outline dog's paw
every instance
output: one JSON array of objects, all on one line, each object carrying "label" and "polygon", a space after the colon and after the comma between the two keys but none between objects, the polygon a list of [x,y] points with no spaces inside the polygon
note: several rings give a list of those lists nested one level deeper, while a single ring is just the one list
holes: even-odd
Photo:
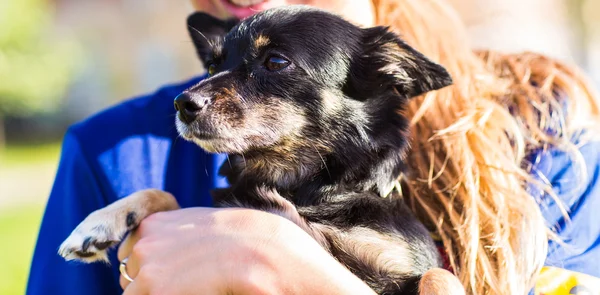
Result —
[{"label": "dog's paw", "polygon": [[77,227],[71,234],[61,245],[58,252],[65,260],[76,260],[89,263],[97,261],[103,261],[108,262],[107,250],[120,242],[125,234],[128,230],[125,224],[119,224],[118,219],[109,212],[104,212],[100,210],[93,213],[77,226]]},{"label": "dog's paw", "polygon": [[106,207],[98,210],[92,213],[83,221],[78,226],[62,244],[59,248],[58,254],[67,260],[77,260],[85,262],[93,262],[102,260],[108,262],[107,250],[112,246],[121,242],[126,233],[136,228],[141,220],[153,213],[164,211],[179,209],[176,199],[170,194],[166,192],[154,189],[147,189],[132,194],[118,200]]}]

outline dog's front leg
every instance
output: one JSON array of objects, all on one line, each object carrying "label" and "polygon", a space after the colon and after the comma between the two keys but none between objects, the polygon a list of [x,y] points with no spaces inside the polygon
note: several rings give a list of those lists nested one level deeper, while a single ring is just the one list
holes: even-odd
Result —
[{"label": "dog's front leg", "polygon": [[321,228],[325,228],[322,225],[308,222],[305,218],[301,216],[296,207],[293,203],[282,196],[274,189],[262,186],[252,188],[238,187],[237,190],[232,188],[218,189],[213,190],[212,193],[214,204],[218,207],[237,207],[254,209],[264,211],[281,216],[293,222],[310,235],[325,249],[329,251],[329,243]]},{"label": "dog's front leg", "polygon": [[120,242],[128,231],[135,229],[144,218],[156,212],[174,210],[179,208],[177,201],[172,195],[166,192],[154,189],[139,191],[119,200],[104,208],[95,211],[88,216],[85,220],[81,222],[66,240],[62,244],[59,249],[59,254],[67,260],[77,260],[85,262],[92,262],[100,260],[107,261],[107,249]]}]

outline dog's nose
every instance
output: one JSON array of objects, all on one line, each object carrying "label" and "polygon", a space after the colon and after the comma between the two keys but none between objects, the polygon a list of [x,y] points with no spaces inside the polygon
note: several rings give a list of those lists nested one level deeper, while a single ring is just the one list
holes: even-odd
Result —
[{"label": "dog's nose", "polygon": [[174,101],[174,105],[175,109],[179,112],[179,118],[184,122],[189,124],[195,120],[200,112],[209,104],[210,98],[202,96],[193,96],[188,93],[182,93],[176,97]]}]

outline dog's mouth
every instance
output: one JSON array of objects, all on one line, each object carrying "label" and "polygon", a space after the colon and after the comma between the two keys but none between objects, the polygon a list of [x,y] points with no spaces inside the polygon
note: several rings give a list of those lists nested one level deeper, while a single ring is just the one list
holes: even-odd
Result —
[{"label": "dog's mouth", "polygon": [[205,132],[193,132],[191,136],[195,139],[206,141],[217,140],[224,139],[214,134],[209,133]]},{"label": "dog's mouth", "polygon": [[228,152],[224,147],[227,140],[218,136],[215,134],[208,132],[196,130],[190,126],[181,122],[178,118],[176,121],[177,130],[180,136],[186,140],[194,143],[202,148],[208,152],[217,153],[224,152]]},{"label": "dog's mouth", "polygon": [[176,125],[179,135],[186,140],[194,143],[206,151],[212,153],[228,153],[242,151],[245,147],[240,139],[240,138],[227,137],[217,133],[218,132],[212,132],[208,130],[201,130],[190,125],[182,122],[178,119],[176,119]]},{"label": "dog's mouth", "polygon": [[183,123],[178,117],[176,120],[176,127],[178,132],[180,136],[188,140],[201,140],[206,141],[223,139],[224,138],[216,133],[209,130],[196,128],[194,125],[194,123],[190,124]]}]

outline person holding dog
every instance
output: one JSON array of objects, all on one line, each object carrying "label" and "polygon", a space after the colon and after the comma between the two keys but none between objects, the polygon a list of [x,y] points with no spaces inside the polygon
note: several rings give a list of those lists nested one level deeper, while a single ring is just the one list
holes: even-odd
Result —
[{"label": "person holding dog", "polygon": [[[406,113],[412,120],[412,149],[407,158],[409,171],[401,177],[407,200],[421,220],[439,239],[448,257],[448,262],[470,294],[525,294],[537,283],[540,290],[545,287],[537,274],[546,265],[545,273],[559,271],[595,285],[593,277],[600,277],[595,261],[600,257],[600,224],[593,221],[593,208],[600,205],[600,189],[596,173],[600,164],[596,135],[600,111],[595,92],[577,70],[538,54],[501,54],[489,51],[472,52],[463,26],[453,10],[440,0],[278,1],[195,0],[195,7],[221,18],[242,18],[275,5],[308,4],[335,12],[362,26],[387,25],[402,35],[410,45],[447,68],[454,80],[454,86],[414,99]],[[220,155],[207,155],[192,143],[174,142],[172,99],[184,89],[199,81],[201,77],[180,85],[165,87],[154,94],[124,103],[71,127],[65,136],[60,166],[42,225],[32,265],[27,294],[119,294],[124,287],[125,294],[252,293],[302,293],[366,294],[365,285],[337,262],[294,224],[280,217],[254,210],[210,208],[209,189],[226,185],[215,171],[224,160]],[[145,220],[133,234],[135,246],[119,248],[118,257],[111,257],[112,266],[67,264],[55,253],[59,244],[87,214],[135,191],[152,187],[172,192],[186,209],[156,214]],[[127,259],[126,274],[133,282],[118,273],[119,262]]]}]

